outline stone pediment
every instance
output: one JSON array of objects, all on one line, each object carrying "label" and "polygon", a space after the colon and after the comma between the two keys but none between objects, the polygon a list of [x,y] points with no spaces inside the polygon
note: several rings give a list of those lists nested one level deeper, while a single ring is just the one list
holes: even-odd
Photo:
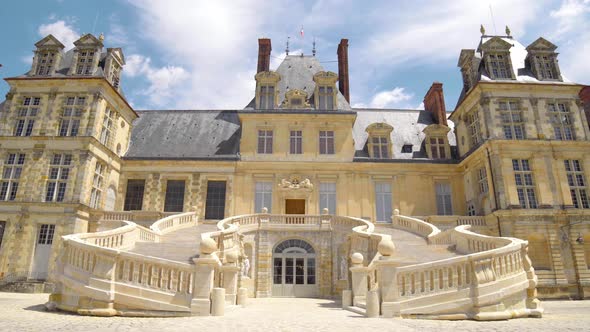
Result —
[{"label": "stone pediment", "polygon": [[56,38],[51,34],[48,35],[36,43],[35,46],[38,48],[55,48],[62,49],[66,47]]},{"label": "stone pediment", "polygon": [[285,99],[280,107],[289,109],[306,108],[311,108],[309,103],[307,94],[304,90],[295,89],[285,92]]},{"label": "stone pediment", "polygon": [[451,129],[447,126],[442,125],[438,124],[431,124],[424,128],[422,132],[426,134],[432,134],[436,135],[437,134],[441,134],[446,135]]},{"label": "stone pediment", "polygon": [[527,51],[540,51],[553,52],[556,50],[557,46],[542,37],[540,37],[529,45],[526,48]]},{"label": "stone pediment", "polygon": [[125,64],[125,61],[123,53],[121,48],[109,48],[108,47],[107,52],[112,55],[123,65]]},{"label": "stone pediment", "polygon": [[509,50],[513,45],[510,43],[498,37],[493,37],[487,41],[480,45],[479,50],[486,52],[487,51],[509,51]]},{"label": "stone pediment", "polygon": [[93,35],[88,33],[83,36],[73,43],[77,47],[84,47],[93,46],[102,47],[103,43],[97,38]]}]

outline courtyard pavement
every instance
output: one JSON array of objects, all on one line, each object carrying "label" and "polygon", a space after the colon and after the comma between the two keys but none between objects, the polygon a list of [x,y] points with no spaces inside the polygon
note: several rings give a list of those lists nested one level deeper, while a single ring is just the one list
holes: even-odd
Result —
[{"label": "courtyard pavement", "polygon": [[544,301],[545,315],[542,319],[519,319],[491,322],[457,321],[435,321],[407,319],[368,319],[357,314],[340,309],[338,304],[330,300],[314,299],[288,299],[284,298],[250,299],[247,308],[237,308],[227,311],[224,317],[139,318],[117,317],[90,317],[60,312],[46,312],[42,304],[47,300],[48,294],[0,293],[0,331],[156,331],[229,331],[233,332],[250,331],[318,331],[353,331],[357,332],[372,331],[517,331],[590,331],[590,301]]}]

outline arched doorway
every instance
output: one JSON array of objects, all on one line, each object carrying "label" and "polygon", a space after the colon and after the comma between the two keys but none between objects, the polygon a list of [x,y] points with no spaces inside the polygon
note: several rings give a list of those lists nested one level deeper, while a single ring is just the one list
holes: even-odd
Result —
[{"label": "arched doorway", "polygon": [[284,241],[277,245],[273,251],[273,282],[272,295],[278,297],[314,297],[318,295],[318,290],[316,276],[316,254],[314,249],[308,242],[298,239],[290,239]]}]

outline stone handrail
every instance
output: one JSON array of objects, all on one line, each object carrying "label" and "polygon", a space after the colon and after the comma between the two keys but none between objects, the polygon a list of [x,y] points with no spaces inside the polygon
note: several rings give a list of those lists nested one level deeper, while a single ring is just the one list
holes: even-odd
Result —
[{"label": "stone handrail", "polygon": [[419,219],[411,217],[399,215],[400,214],[396,211],[393,216],[393,220],[392,222],[394,227],[406,230],[408,231],[424,237],[430,242],[432,238],[442,232],[435,226],[429,223]]},{"label": "stone handrail", "polygon": [[110,230],[92,233],[83,233],[64,236],[64,240],[77,240],[100,247],[118,249],[129,249],[134,246],[141,231],[135,223],[128,221],[120,221],[123,225],[120,227]]},{"label": "stone handrail", "polygon": [[158,234],[163,235],[187,226],[196,226],[198,218],[195,212],[187,212],[166,217],[157,221],[150,226],[150,230]]}]

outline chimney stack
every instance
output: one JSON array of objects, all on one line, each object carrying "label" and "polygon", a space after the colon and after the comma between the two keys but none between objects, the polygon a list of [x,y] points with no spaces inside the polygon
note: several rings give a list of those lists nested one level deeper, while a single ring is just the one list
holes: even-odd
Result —
[{"label": "chimney stack", "polygon": [[341,39],[340,43],[337,50],[338,62],[338,72],[339,90],[348,102],[350,103],[349,82],[348,59],[348,39]]},{"label": "chimney stack", "polygon": [[590,86],[584,86],[579,93],[579,96],[582,102],[582,104],[586,117],[586,121],[588,126],[590,127]]},{"label": "chimney stack", "polygon": [[442,83],[434,82],[426,94],[424,98],[424,107],[426,111],[430,112],[433,116],[435,122],[441,125],[448,126],[447,121],[446,111],[443,92]]},{"label": "chimney stack", "polygon": [[257,40],[259,45],[258,58],[258,62],[257,73],[264,71],[269,71],[270,67],[270,63],[271,45],[271,40],[267,38],[261,38]]}]

